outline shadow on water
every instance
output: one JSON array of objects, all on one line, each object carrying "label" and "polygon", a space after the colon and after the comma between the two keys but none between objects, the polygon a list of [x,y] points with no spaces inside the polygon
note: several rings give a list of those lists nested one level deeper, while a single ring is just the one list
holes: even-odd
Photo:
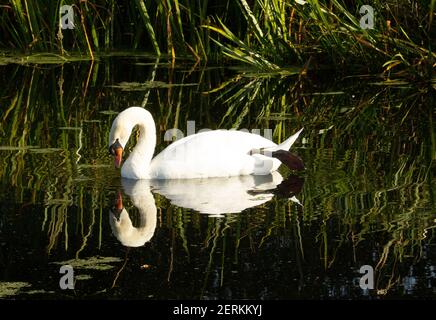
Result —
[{"label": "shadow on water", "polygon": [[[429,85],[398,82],[379,83],[376,77],[332,79],[316,79],[298,74],[289,77],[274,77],[221,68],[198,69],[183,63],[174,68],[153,59],[119,57],[92,63],[73,63],[61,65],[0,66],[0,178],[0,298],[93,298],[97,297],[166,299],[171,298],[258,298],[267,299],[310,298],[349,298],[376,299],[386,297],[435,297],[436,263],[434,231],[436,224],[434,184],[435,137],[434,130],[435,102]],[[130,182],[121,180],[107,153],[107,141],[111,122],[119,111],[134,105],[144,105],[156,119],[159,151],[170,143],[163,138],[167,129],[176,128],[187,134],[187,121],[195,121],[196,131],[202,128],[247,128],[281,141],[301,127],[306,128],[293,150],[304,159],[306,169],[299,177],[284,169],[260,181],[252,177],[192,181]],[[70,263],[75,269],[75,290],[60,290],[58,267]],[[374,291],[359,288],[359,268],[371,264],[375,273]]]}]

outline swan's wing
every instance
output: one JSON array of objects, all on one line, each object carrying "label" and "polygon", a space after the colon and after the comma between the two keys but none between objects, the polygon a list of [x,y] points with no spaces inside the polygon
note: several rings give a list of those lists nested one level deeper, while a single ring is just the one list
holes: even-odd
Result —
[{"label": "swan's wing", "polygon": [[215,130],[192,135],[177,141],[170,145],[153,159],[150,168],[150,178],[161,179],[200,178],[234,176],[252,174],[267,174],[277,169],[280,164],[279,160],[257,154],[250,155],[250,150],[258,148],[268,148],[276,146],[275,143],[259,135],[247,133],[247,132],[231,130]]}]

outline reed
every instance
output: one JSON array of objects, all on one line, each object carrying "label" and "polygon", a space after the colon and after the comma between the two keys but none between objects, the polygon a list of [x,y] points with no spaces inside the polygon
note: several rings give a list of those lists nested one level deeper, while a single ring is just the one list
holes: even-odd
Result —
[{"label": "reed", "polygon": [[[239,0],[240,7],[247,26],[247,31],[240,36],[236,36],[234,31],[217,17],[218,23],[204,26],[219,35],[223,40],[214,39],[224,55],[234,60],[241,61],[264,71],[278,71],[287,66],[309,64],[309,68],[317,70],[321,66],[331,66],[331,72],[340,72],[337,67],[345,68],[351,72],[372,72],[385,73],[388,77],[394,73],[408,73],[411,78],[431,78],[434,68],[435,55],[432,50],[434,46],[435,32],[431,25],[434,14],[433,8],[434,0],[431,5],[418,1],[373,1],[371,5],[375,11],[374,29],[365,29],[360,26],[359,8],[367,3],[363,1],[348,2],[337,0],[325,2],[310,0],[301,4],[297,2],[286,2],[278,0],[256,0],[251,5],[244,0]],[[413,34],[409,30],[416,30]]]},{"label": "reed", "polygon": [[[0,13],[0,30],[3,36],[0,40],[0,48],[4,50],[14,50],[28,53],[43,52],[59,53],[68,57],[69,53],[79,53],[93,59],[95,55],[111,50],[143,50],[152,51],[159,57],[163,52],[171,61],[176,58],[189,56],[199,61],[215,55],[212,51],[209,31],[200,26],[209,22],[209,16],[216,11],[225,12],[225,8],[229,9],[231,1],[221,2],[178,0],[150,1],[137,0],[125,3],[117,3],[113,0],[80,1],[72,0],[59,0],[54,2],[47,0],[8,0]],[[63,30],[60,26],[60,7],[64,5],[71,5],[74,11],[74,29],[67,29]],[[224,12],[223,19],[228,15]]]},{"label": "reed", "polygon": [[[228,1],[154,0],[150,1],[138,0],[126,3],[118,3],[112,0],[77,1],[73,0],[43,1],[29,0],[8,0],[0,12],[0,47],[4,50],[16,50],[28,53],[43,52],[58,53],[67,57],[72,53],[79,53],[92,59],[104,52],[116,50],[146,50],[173,62],[178,58],[190,57],[198,62],[217,62],[236,61],[251,65],[262,71],[281,73],[287,67],[297,65],[320,71],[327,69],[338,73],[348,70],[352,73],[366,72],[383,73],[386,77],[405,77],[411,80],[432,78],[435,65],[434,41],[436,37],[435,30],[432,26],[435,14],[435,0],[371,1],[375,16],[373,29],[365,29],[360,26],[361,15],[358,10],[367,3],[362,0],[349,2],[341,0],[319,1],[246,0]],[[72,5],[75,13],[75,30],[61,30],[59,23],[59,8],[63,5]]]}]

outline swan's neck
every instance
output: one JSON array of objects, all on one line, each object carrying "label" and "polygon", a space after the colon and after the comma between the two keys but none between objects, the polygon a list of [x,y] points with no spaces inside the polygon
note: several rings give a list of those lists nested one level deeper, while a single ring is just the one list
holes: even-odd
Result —
[{"label": "swan's neck", "polygon": [[136,145],[128,158],[125,162],[122,169],[122,176],[130,178],[141,179],[147,179],[151,160],[153,156],[156,144],[156,132],[155,123],[151,114],[147,111],[145,109],[142,117],[136,120],[136,124],[139,128],[139,137]]},{"label": "swan's neck", "polygon": [[111,216],[110,221],[111,228],[113,233],[122,244],[129,247],[137,247],[142,246],[153,237],[157,223],[157,210],[153,196],[149,190],[145,189],[142,194],[130,196],[134,206],[138,208],[140,216],[140,223],[138,227],[135,227],[132,223],[131,219],[126,209],[124,207],[118,220]]},{"label": "swan's neck", "polygon": [[157,222],[157,209],[155,204],[155,200],[151,192],[147,190],[148,191],[138,197],[131,197],[133,203],[135,207],[137,207],[140,214],[140,224],[138,228],[138,232],[141,236],[143,238],[144,242],[148,242],[153,236],[156,228]]}]

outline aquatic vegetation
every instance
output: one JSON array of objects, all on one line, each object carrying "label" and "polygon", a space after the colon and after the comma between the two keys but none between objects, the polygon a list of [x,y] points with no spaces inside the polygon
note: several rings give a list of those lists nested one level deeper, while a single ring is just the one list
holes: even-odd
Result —
[{"label": "aquatic vegetation", "polygon": [[[75,259],[59,262],[53,262],[53,264],[60,265],[71,265],[75,269],[99,270],[101,271],[113,269],[115,266],[111,264],[122,261],[122,259],[115,257],[103,257],[97,256],[95,257],[91,257],[84,259]],[[90,279],[90,276],[82,274],[77,280],[85,280]]]},{"label": "aquatic vegetation", "polygon": [[5,298],[12,297],[22,292],[22,289],[32,286],[28,283],[24,282],[0,282],[0,298],[4,299]]},{"label": "aquatic vegetation", "polygon": [[[9,64],[1,67],[0,112],[0,186],[2,198],[0,202],[0,244],[7,243],[9,250],[1,250],[0,268],[11,271],[16,270],[17,260],[33,275],[46,279],[47,267],[58,275],[58,266],[49,262],[73,264],[84,271],[97,266],[110,269],[83,282],[92,291],[97,281],[100,292],[77,291],[84,294],[115,297],[130,292],[131,297],[177,298],[256,297],[272,298],[287,297],[298,292],[319,297],[338,296],[362,298],[362,294],[353,282],[361,265],[370,263],[376,271],[378,292],[371,295],[402,296],[404,277],[416,276],[424,287],[424,279],[431,283],[432,250],[435,234],[435,183],[434,170],[436,144],[432,86],[422,86],[406,81],[385,83],[380,77],[319,79],[301,75],[301,69],[291,69],[282,77],[268,71],[256,78],[254,68],[235,70],[161,66],[159,60],[114,57],[106,60],[52,65],[45,68]],[[197,128],[226,128],[271,129],[274,141],[281,141],[297,127],[305,127],[304,134],[295,149],[305,161],[304,185],[297,197],[303,206],[278,198],[238,215],[207,217],[191,210],[173,206],[162,196],[154,194],[158,210],[156,234],[145,247],[129,250],[122,247],[110,233],[107,216],[120,185],[118,172],[112,170],[111,161],[107,154],[107,143],[110,126],[117,112],[130,105],[146,105],[156,118],[158,132],[158,145],[161,149],[168,143],[162,138],[168,128],[184,128],[188,120],[196,121]],[[146,86],[137,91],[113,87],[121,82],[145,84],[182,84]],[[135,225],[135,208],[126,196],[125,205]],[[254,280],[267,284],[264,292],[259,292]],[[57,277],[48,288],[52,292],[58,285]],[[102,261],[95,256],[112,257],[110,261]],[[42,290],[35,285],[31,278],[32,290]],[[11,272],[6,281],[12,281],[15,275]],[[20,252],[32,252],[23,258]]]},{"label": "aquatic vegetation", "polygon": [[[361,27],[363,0],[293,1],[272,0],[200,1],[179,0],[147,1],[6,0],[0,8],[0,244],[0,297],[49,296],[58,290],[58,264],[70,264],[86,273],[77,275],[79,295],[88,297],[179,298],[334,298],[403,297],[417,291],[433,297],[435,284],[435,184],[436,139],[434,127],[435,111],[435,0],[371,1],[375,14],[373,29]],[[297,197],[301,205],[280,197],[239,214],[207,217],[192,210],[171,205],[167,198],[154,193],[157,210],[157,227],[153,239],[142,248],[124,249],[111,234],[107,214],[122,186],[106,152],[110,125],[119,111],[133,105],[147,107],[156,119],[158,152],[168,144],[163,135],[169,129],[187,130],[187,121],[195,121],[196,128],[254,129],[280,142],[297,128],[306,128],[295,149],[304,160],[306,171],[300,175],[305,184]],[[376,290],[365,296],[357,285],[360,265],[372,264],[376,275]],[[61,29],[59,8],[71,4],[74,11],[74,29]],[[129,199],[123,199],[134,224],[138,222],[138,212]]]}]

